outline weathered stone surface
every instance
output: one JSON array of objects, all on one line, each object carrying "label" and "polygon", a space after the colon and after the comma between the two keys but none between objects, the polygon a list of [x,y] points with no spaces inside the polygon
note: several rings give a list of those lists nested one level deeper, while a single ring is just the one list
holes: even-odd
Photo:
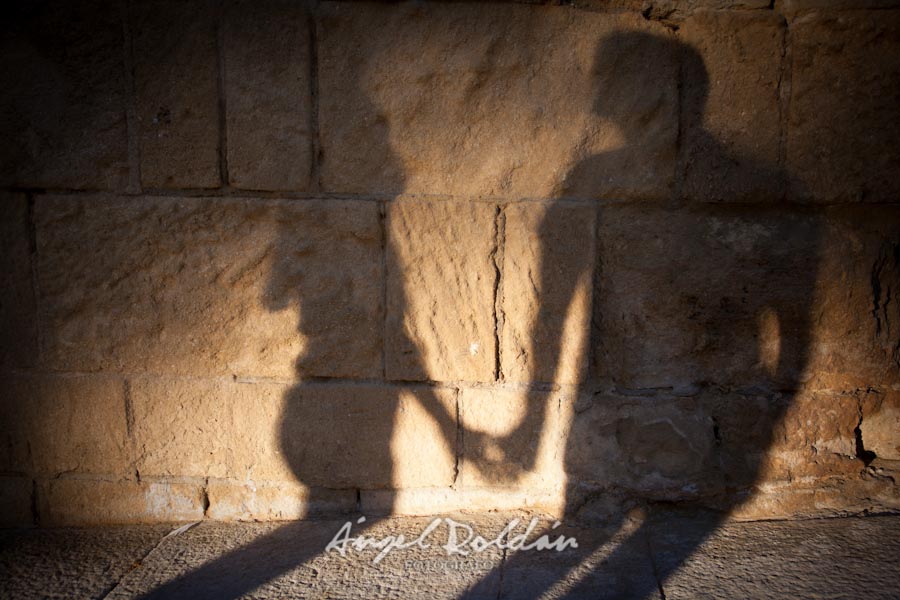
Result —
[{"label": "weathered stone surface", "polygon": [[33,503],[33,482],[31,478],[24,477],[2,476],[0,480],[0,527],[17,527],[34,525],[34,517],[32,509]]},{"label": "weathered stone surface", "polygon": [[[345,521],[308,521],[291,524],[237,523],[227,524],[205,523],[162,539],[172,526],[3,531],[0,558],[0,584],[15,598],[39,598],[76,594],[85,598],[109,593],[110,598],[156,597],[177,598],[273,598],[321,596],[332,598],[392,598],[599,597],[659,598],[661,588],[667,597],[682,598],[788,597],[793,598],[838,597],[895,598],[900,531],[896,516],[782,522],[724,523],[713,515],[661,513],[638,530],[639,521],[627,524],[617,536],[605,529],[560,526],[552,532],[577,539],[579,546],[559,552],[551,550],[502,553],[493,548],[480,554],[447,556],[444,546],[448,538],[446,521],[433,531],[427,548],[396,549],[376,565],[372,563],[379,550],[348,551],[346,556],[323,550]],[[378,540],[391,535],[415,539],[432,521],[432,517],[355,521],[350,535],[362,533]],[[492,515],[446,515],[490,540],[514,517],[525,523],[533,516],[539,517],[538,533],[553,523],[543,516],[520,513]]]},{"label": "weathered stone surface", "polygon": [[295,376],[373,377],[381,372],[381,246],[377,207],[373,203],[346,201],[267,201],[250,199],[43,197],[36,202],[40,284],[48,365],[58,369],[143,371],[188,375],[227,374],[291,378]]},{"label": "weathered stone surface", "polygon": [[577,407],[566,448],[566,471],[571,481],[592,486],[615,486],[631,490],[631,495],[662,499],[695,498],[721,490],[721,475],[717,467],[713,421],[697,399],[630,398],[599,395]]},{"label": "weathered stone surface", "polygon": [[816,288],[810,321],[810,345],[807,371],[813,388],[850,391],[868,388],[891,388],[900,385],[900,328],[900,304],[894,300],[895,291],[900,288],[900,210],[895,207],[868,206],[836,207],[827,212],[827,220],[822,230]]},{"label": "weathered stone surface", "polygon": [[[650,534],[653,561],[662,580],[661,586],[667,598],[729,598],[773,597],[792,598],[841,597],[890,598],[896,595],[894,587],[883,583],[896,579],[900,572],[894,559],[880,563],[881,558],[897,556],[900,551],[900,528],[895,517],[873,517],[869,518],[829,519],[800,522],[774,522],[730,524],[711,529],[690,518],[665,518],[656,523]],[[873,575],[873,560],[879,561],[877,575]]]},{"label": "weathered stone surface", "polygon": [[32,281],[32,261],[31,232],[27,197],[23,194],[1,193],[0,198],[0,287],[3,291],[0,301],[0,366],[31,367],[37,360],[38,343],[36,305]]},{"label": "weathered stone surface", "polygon": [[428,515],[461,512],[477,514],[487,514],[494,511],[512,511],[529,510],[538,511],[559,517],[563,517],[563,505],[562,490],[556,481],[552,488],[544,488],[501,485],[494,484],[488,487],[457,486],[451,487],[408,488],[393,490],[374,489],[370,490],[360,490],[359,510],[368,515]]},{"label": "weathered stone surface", "polygon": [[27,187],[88,189],[123,189],[128,178],[126,120],[126,93],[122,16],[119,3],[105,0],[75,3],[60,1],[33,3],[4,9],[5,28],[0,48],[0,73],[5,86],[0,103],[0,129],[4,142],[0,151],[0,180],[3,184]]},{"label": "weathered stone surface", "polygon": [[800,481],[804,478],[824,478],[837,476],[855,478],[860,475],[864,466],[857,456],[854,430],[859,421],[859,407],[856,395],[821,392],[803,392],[785,395],[780,401],[785,404],[781,418],[774,426],[768,448],[759,448],[766,451],[765,469],[760,474],[762,483],[769,481]]},{"label": "weathered stone surface", "polygon": [[0,533],[0,586],[5,596],[24,599],[76,597],[81,598],[102,598],[151,551],[163,536],[173,529],[172,525],[145,525],[125,527],[11,530]]},{"label": "weathered stone surface", "polygon": [[635,539],[634,526],[629,524],[615,536],[605,529],[579,529],[564,527],[550,529],[552,522],[543,530],[552,541],[562,534],[575,538],[579,548],[562,551],[523,551],[510,553],[502,567],[502,599],[524,599],[540,597],[557,598],[638,598],[654,599],[659,597],[659,591],[646,541],[639,533]]},{"label": "weathered stone surface", "polygon": [[571,204],[557,203],[550,205],[523,203],[506,206],[502,216],[505,227],[500,295],[502,327],[500,355],[502,379],[515,382],[554,382],[569,384],[583,381],[587,372],[595,250],[594,238],[595,220],[594,208]]},{"label": "weathered stone surface", "polygon": [[496,274],[496,206],[486,203],[403,199],[389,203],[387,210],[388,248],[387,263],[386,374],[389,379],[449,381],[493,381],[495,368],[494,297]]},{"label": "weathered stone surface", "polygon": [[[142,476],[165,478],[189,476],[227,478],[251,486],[299,482],[309,488],[393,488],[450,485],[454,479],[456,420],[455,391],[418,387],[408,388],[367,385],[315,384],[292,386],[283,384],[243,383],[215,380],[141,378],[131,381],[131,399],[133,406],[137,465]],[[306,494],[307,502],[320,502],[313,489]],[[440,425],[428,414],[439,414]]]},{"label": "weathered stone surface", "polygon": [[455,477],[456,413],[455,390],[424,387],[406,387],[310,385],[292,388],[285,398],[280,422],[282,451],[295,476],[307,486],[335,488],[401,488],[451,485]]},{"label": "weathered stone surface", "polygon": [[799,11],[840,9],[876,9],[900,7],[900,3],[896,0],[783,0],[781,8],[784,12],[790,13]]},{"label": "weathered stone surface", "polygon": [[787,154],[790,169],[797,182],[792,193],[808,201],[842,201],[895,202],[900,190],[895,174],[900,166],[900,152],[895,141],[900,135],[900,122],[896,117],[896,107],[900,101],[900,11],[847,11],[836,13],[812,13],[797,19],[791,26],[793,63]]},{"label": "weathered stone surface", "polygon": [[131,458],[127,437],[126,416],[122,380],[114,377],[31,375],[9,375],[4,378],[0,409],[3,413],[2,424],[5,452],[5,470],[55,475],[65,472],[123,475],[128,472]]},{"label": "weathered stone surface", "polygon": [[[448,555],[444,547],[449,536],[447,523],[442,522],[427,539],[427,546],[392,551],[378,563],[373,562],[380,550],[372,547],[359,552],[349,548],[344,557],[335,550],[326,553],[325,548],[343,525],[344,521],[306,521],[276,526],[245,523],[223,524],[203,523],[181,535],[165,540],[143,566],[125,576],[110,598],[199,598],[246,597],[271,598],[321,596],[338,599],[371,598],[497,597],[502,551],[492,547],[479,554]],[[432,517],[418,518],[369,520],[361,524],[352,519],[351,536],[363,534],[374,539],[403,535],[407,540],[414,540],[429,526]],[[474,517],[453,514],[454,522],[465,523],[487,539],[496,536],[505,524],[496,516]],[[466,532],[462,530],[457,534],[460,542]]]},{"label": "weathered stone surface", "polygon": [[45,526],[73,526],[157,522],[196,521],[203,518],[204,511],[202,490],[199,485],[183,483],[160,483],[62,478],[41,482],[38,489],[40,523]]},{"label": "weathered stone surface", "polygon": [[227,159],[229,184],[237,188],[260,190],[307,190],[310,182],[311,164],[310,114],[311,108],[309,74],[309,23],[302,4],[288,1],[260,3],[246,0],[228,0],[225,11],[224,44]]},{"label": "weathered stone surface", "polygon": [[677,131],[677,47],[662,25],[644,20],[639,14],[579,11],[566,7],[543,7],[508,4],[418,5],[349,4],[324,3],[319,23],[320,125],[322,144],[322,182],[325,190],[339,192],[424,193],[516,197],[667,197],[673,174]]},{"label": "weathered stone surface", "polygon": [[594,353],[594,372],[624,388],[670,388],[679,393],[689,391],[697,384],[707,382],[730,385],[796,386],[805,371],[809,342],[819,248],[818,220],[813,215],[758,209],[752,210],[710,206],[694,210],[647,210],[633,205],[603,209],[599,216],[599,260],[603,267],[594,301],[597,346]]},{"label": "weathered stone surface", "polygon": [[494,486],[511,488],[552,489],[565,479],[565,466],[562,462],[567,431],[568,418],[561,404],[571,405],[571,400],[558,392],[531,392],[515,390],[470,389],[460,391],[460,416],[463,429],[459,484],[462,489]]},{"label": "weathered stone surface", "polygon": [[352,512],[357,506],[357,495],[355,490],[328,490],[320,489],[311,491],[301,484],[294,482],[264,483],[233,481],[211,481],[207,487],[209,507],[205,514],[212,520],[239,521],[251,521],[291,520]]},{"label": "weathered stone surface", "polygon": [[859,426],[864,449],[874,453],[878,459],[895,461],[900,460],[900,391],[890,391],[883,394],[874,393],[870,392],[864,396],[862,403],[862,417]]},{"label": "weathered stone surface", "polygon": [[761,201],[781,198],[785,194],[786,179],[779,166],[780,124],[779,89],[785,27],[784,18],[769,11],[698,11],[681,26],[678,37],[689,46],[683,58],[682,109],[682,196],[691,200],[708,201]]},{"label": "weathered stone surface", "polygon": [[135,465],[142,477],[167,478],[190,476],[219,478],[243,476],[236,471],[242,438],[234,423],[234,411],[236,384],[222,380],[200,380],[190,379],[176,380],[156,378],[133,378],[128,381],[129,416],[132,422],[135,451]]},{"label": "weathered stone surface", "polygon": [[[712,10],[722,11],[730,9],[744,10],[749,9],[762,9],[769,8],[770,4],[767,0],[646,0],[641,3],[636,3],[628,8],[640,10],[648,18],[656,19],[680,24],[684,20],[697,12]],[[601,0],[588,0],[584,3],[590,2],[595,7],[605,7],[606,3]]]},{"label": "weathered stone surface", "polygon": [[145,188],[211,188],[220,185],[219,160],[219,117],[218,76],[215,4],[210,0],[186,3],[169,0],[135,3],[130,7],[131,31],[133,39],[134,75],[140,136],[141,182]]}]

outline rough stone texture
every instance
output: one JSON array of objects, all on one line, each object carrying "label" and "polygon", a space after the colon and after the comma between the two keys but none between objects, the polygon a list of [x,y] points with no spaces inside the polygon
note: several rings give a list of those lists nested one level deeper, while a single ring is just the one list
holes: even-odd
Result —
[{"label": "rough stone texture", "polygon": [[311,386],[294,388],[287,394],[281,425],[283,452],[296,477],[307,485],[334,488],[399,488],[423,486],[450,486],[455,474],[456,399],[454,390],[423,387],[381,387],[362,385],[358,386]]},{"label": "rough stone texture", "polygon": [[311,168],[309,30],[308,18],[301,3],[286,1],[259,3],[246,0],[230,0],[226,4],[224,38],[225,91],[228,183],[236,188],[262,190],[305,190],[309,187]]},{"label": "rough stone texture", "polygon": [[799,11],[843,9],[872,9],[895,8],[900,5],[897,0],[782,0],[781,6],[781,10],[787,13],[799,12]]},{"label": "rough stone texture", "polygon": [[884,394],[867,393],[862,400],[862,416],[859,425],[863,445],[865,450],[872,452],[880,459],[894,461],[900,460],[900,404],[900,391],[891,391]]},{"label": "rough stone texture", "polygon": [[42,297],[47,364],[56,369],[144,371],[190,375],[227,374],[292,378],[297,373],[304,376],[373,377],[381,371],[381,270],[378,208],[372,203],[345,201],[290,202],[238,199],[42,197],[37,204],[39,283]]},{"label": "rough stone texture", "polygon": [[683,394],[706,382],[728,385],[795,385],[802,376],[809,347],[807,337],[815,283],[818,252],[818,220],[810,214],[709,207],[692,210],[649,210],[631,205],[600,210],[599,257],[602,269],[594,305],[597,327],[594,366],[597,374],[624,388],[667,388]]},{"label": "rough stone texture", "polygon": [[77,478],[62,478],[39,482],[38,491],[38,503],[39,519],[42,526],[68,526],[124,524],[129,523],[195,521],[203,519],[204,505],[201,486],[195,484],[97,480]]},{"label": "rough stone texture", "polygon": [[533,510],[561,517],[563,513],[563,500],[560,487],[555,481],[551,489],[503,485],[492,485],[488,487],[471,487],[458,485],[454,487],[409,488],[394,490],[360,490],[359,510],[368,515],[428,515],[440,513],[469,512],[484,514],[494,511],[506,511]]},{"label": "rough stone texture", "polygon": [[561,203],[546,205],[524,203],[507,206],[503,211],[504,239],[501,289],[501,375],[508,382],[552,382],[570,384],[585,380],[587,372],[595,250],[594,238],[595,212],[593,207]]},{"label": "rough stone texture", "polygon": [[[695,13],[695,11],[735,9],[739,10],[754,9],[764,9],[770,7],[770,2],[766,0],[645,0],[639,4],[637,3],[629,8],[641,10],[646,17],[677,23]],[[589,0],[596,6],[603,6],[607,4],[604,0]]]},{"label": "rough stone texture", "polygon": [[[204,523],[180,536],[166,540],[141,567],[124,578],[110,598],[122,598],[148,594],[148,598],[202,598],[243,597],[274,598],[294,596],[340,598],[378,597],[382,598],[495,597],[499,590],[498,573],[491,571],[501,565],[502,551],[490,549],[476,556],[447,556],[442,546],[447,541],[447,527],[444,523],[429,537],[430,547],[394,551],[376,565],[372,563],[379,550],[348,551],[346,558],[334,551],[326,554],[323,550],[343,525],[343,521],[316,521],[277,526],[254,524],[217,525]],[[362,533],[379,539],[388,535],[402,535],[414,540],[431,522],[431,518],[371,520],[360,525],[353,520],[352,535]],[[496,517],[474,519],[454,514],[455,521],[469,524],[479,532],[497,534],[503,526]],[[480,584],[477,593],[472,587]]]},{"label": "rough stone texture", "polygon": [[896,560],[880,561],[900,552],[900,529],[897,518],[872,517],[860,519],[833,519],[786,523],[751,523],[721,527],[704,540],[708,530],[693,519],[666,519],[655,526],[651,535],[651,549],[657,569],[663,573],[675,572],[662,583],[666,598],[742,598],[761,597],[799,598],[836,597],[891,598],[897,596],[895,587],[887,582],[896,580],[900,572]]},{"label": "rough stone texture", "polygon": [[130,5],[131,31],[133,39],[134,75],[140,136],[141,185],[150,188],[211,188],[220,185],[219,160],[219,117],[216,7],[212,0],[186,3],[170,0],[155,0]]},{"label": "rough stone texture", "polygon": [[103,528],[13,530],[0,532],[0,585],[6,598],[101,598],[114,587],[124,575],[138,566],[145,555],[150,552],[163,536],[172,529],[172,525],[155,525]]},{"label": "rough stone texture", "polygon": [[812,477],[842,476],[851,479],[861,474],[864,465],[856,456],[855,429],[859,420],[859,403],[856,395],[844,395],[827,392],[801,393],[783,397],[782,402],[787,402],[782,419],[775,425],[771,434],[772,444],[768,449],[766,463],[768,467],[763,474],[766,478],[789,481]]},{"label": "rough stone texture", "polygon": [[785,193],[786,179],[779,167],[780,124],[779,89],[785,27],[783,18],[770,12],[734,11],[697,11],[679,30],[679,39],[693,49],[686,52],[682,63],[683,165],[681,196],[692,200],[707,201],[757,201],[781,198]]},{"label": "rough stone texture", "polygon": [[721,490],[721,474],[717,470],[713,421],[697,399],[689,398],[680,399],[628,398],[599,395],[588,401],[582,400],[575,408],[576,413],[565,451],[565,469],[571,481],[590,487],[600,488],[615,486],[632,490],[641,496],[669,500],[690,499]]},{"label": "rough stone texture", "polygon": [[[628,520],[620,531],[563,526],[551,532],[576,538],[578,549],[508,553],[504,559],[495,548],[476,555],[448,557],[443,547],[449,536],[445,521],[429,537],[430,547],[395,550],[377,564],[371,563],[378,550],[348,551],[346,558],[323,550],[345,521],[309,521],[283,525],[253,523],[227,524],[205,523],[162,539],[172,526],[52,530],[3,531],[0,555],[0,585],[16,599],[65,596],[125,598],[142,597],[191,598],[282,598],[286,597],[373,598],[563,598],[659,598],[662,592],[668,598],[845,597],[894,598],[900,552],[900,526],[896,517],[832,519],[797,522],[722,523],[712,515],[661,513],[648,520]],[[376,539],[401,534],[414,540],[432,521],[432,517],[374,520],[352,524],[351,535],[364,534]],[[446,515],[490,540],[512,519],[520,519],[515,531],[522,533],[532,514],[520,513],[492,515]],[[539,522],[532,539],[554,521],[537,514]]]},{"label": "rough stone texture", "polygon": [[792,85],[787,148],[788,163],[792,174],[798,180],[792,193],[806,201],[846,201],[895,202],[900,191],[900,185],[894,175],[900,167],[900,152],[895,141],[900,134],[900,122],[896,117],[896,107],[900,101],[900,11],[847,11],[836,13],[812,13],[797,19],[791,26],[793,64]]},{"label": "rough stone texture", "polygon": [[0,47],[0,78],[5,82],[0,104],[0,129],[4,142],[0,151],[0,180],[5,185],[46,188],[101,189],[123,189],[128,177],[126,120],[127,87],[125,80],[124,46],[121,8],[118,2],[101,0],[73,3],[64,0],[4,7],[4,29]]},{"label": "rough stone texture", "polygon": [[[323,384],[297,385],[232,383],[220,380],[172,380],[150,378],[133,381],[131,394],[138,468],[142,476],[169,478],[186,476],[228,478],[251,485],[298,480],[306,486],[332,488],[382,488],[451,485],[454,475],[456,423],[455,391],[421,387],[408,388],[365,385],[339,385]],[[429,417],[429,411],[438,411],[443,420],[438,425]]]},{"label": "rough stone texture", "polygon": [[3,470],[31,472],[52,475],[68,472],[118,475],[127,473],[130,460],[130,450],[127,442],[126,418],[122,379],[113,377],[9,375],[3,379],[0,409],[5,451]]},{"label": "rough stone texture", "polygon": [[332,515],[351,512],[357,507],[357,497],[356,490],[326,490],[320,489],[311,491],[301,484],[295,482],[265,483],[230,481],[214,481],[207,486],[209,505],[206,515],[212,520],[241,521],[293,520],[319,515]]},{"label": "rough stone texture", "polygon": [[510,553],[502,567],[502,591],[498,597],[502,599],[526,599],[538,597],[555,598],[660,598],[652,563],[644,543],[633,543],[634,527],[630,526],[616,536],[604,530],[569,529],[563,528],[546,531],[552,540],[562,533],[576,538],[579,549],[556,552],[528,552]]},{"label": "rough stone texture", "polygon": [[30,220],[27,196],[23,194],[0,193],[0,287],[5,291],[0,300],[0,366],[27,367],[36,363],[38,349],[36,307],[32,278],[32,257]]},{"label": "rough stone texture", "polygon": [[496,342],[494,332],[494,293],[496,278],[496,206],[485,203],[400,199],[387,205],[387,262],[386,375],[388,379],[450,381],[492,381],[494,377]]},{"label": "rough stone texture", "polygon": [[465,389],[460,392],[460,415],[463,431],[459,484],[462,489],[493,486],[518,487],[529,489],[552,489],[565,478],[562,447],[565,443],[568,412],[563,411],[562,403],[572,403],[564,394],[510,390]]},{"label": "rough stone texture", "polygon": [[0,527],[21,526],[28,526],[34,524],[33,503],[33,479],[24,477],[0,476]]},{"label": "rough stone texture", "polygon": [[812,388],[852,391],[870,387],[887,389],[900,387],[900,304],[896,300],[896,290],[900,289],[900,210],[895,206],[870,206],[835,207],[827,211],[827,219],[822,230],[816,288],[811,315],[810,345],[807,370]]},{"label": "rough stone texture", "polygon": [[667,197],[674,167],[677,126],[677,50],[661,25],[643,20],[638,14],[595,13],[563,7],[544,7],[507,4],[410,4],[394,6],[324,3],[319,23],[320,125],[322,144],[322,182],[325,190],[338,192],[427,193],[516,197]]}]

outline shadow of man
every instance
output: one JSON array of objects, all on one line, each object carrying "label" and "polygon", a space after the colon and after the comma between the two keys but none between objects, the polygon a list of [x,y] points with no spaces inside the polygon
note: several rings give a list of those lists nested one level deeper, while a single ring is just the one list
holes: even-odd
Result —
[{"label": "shadow of man", "polygon": [[[541,258],[539,296],[552,295],[553,302],[542,302],[532,332],[531,383],[561,376],[566,364],[589,363],[589,375],[577,385],[578,409],[567,437],[564,464],[567,479],[565,519],[571,521],[603,514],[605,532],[630,531],[597,568],[608,575],[584,575],[564,596],[574,598],[657,598],[664,582],[733,511],[750,499],[779,422],[799,391],[807,362],[811,308],[817,271],[819,228],[815,214],[799,208],[772,207],[785,197],[787,177],[780,169],[731,152],[702,126],[709,83],[704,62],[696,51],[672,38],[624,31],[602,39],[595,56],[596,98],[593,111],[616,125],[624,139],[620,148],[585,158],[567,175],[558,199],[547,205],[535,235]],[[676,113],[672,101],[682,113],[681,141],[691,140],[692,153],[680,152],[679,171],[711,173],[708,179],[692,177],[675,202],[611,203],[596,207],[597,260],[581,261],[581,269],[572,269],[571,253],[593,248],[589,233],[572,222],[572,198],[639,188],[657,161],[660,146],[653,141],[661,115]],[[673,502],[715,507],[719,510],[700,519],[674,544],[652,552],[654,577],[633,577],[635,556],[647,556],[655,532],[670,525],[663,510]],[[505,597],[539,597],[567,575],[551,568],[550,575],[534,575],[535,558],[513,552],[502,567]],[[593,280],[592,319],[588,355],[571,360],[562,341],[563,320],[585,280]],[[592,505],[599,506],[621,489],[650,490],[627,492],[631,502],[651,509],[642,524],[623,529],[625,510],[590,514]],[[535,414],[544,420],[550,404],[535,396],[520,427],[492,443],[501,448],[527,448]],[[536,456],[528,455],[516,464],[481,465],[498,480],[510,483],[535,466]],[[698,448],[677,429],[687,422],[705,428],[711,444]],[[671,75],[672,64],[681,70],[680,102],[659,83]],[[581,543],[579,555],[589,556],[610,541],[612,534]],[[609,465],[610,458],[589,448],[619,446],[615,459],[626,464]],[[601,587],[611,574],[618,587]]]}]

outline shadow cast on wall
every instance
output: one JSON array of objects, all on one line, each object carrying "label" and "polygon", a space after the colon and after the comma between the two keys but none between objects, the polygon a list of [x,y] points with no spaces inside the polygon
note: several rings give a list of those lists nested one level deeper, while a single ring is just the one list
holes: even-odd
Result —
[{"label": "shadow cast on wall", "polygon": [[[761,205],[703,203],[693,207],[606,203],[601,206],[569,201],[601,180],[613,189],[625,189],[642,169],[640,143],[657,113],[684,114],[681,136],[700,140],[703,151],[681,159],[680,169],[691,170],[688,161],[712,165],[715,175],[699,184],[710,198],[739,188],[748,197],[779,199],[787,183],[783,171],[730,152],[701,126],[708,83],[704,63],[695,50],[668,37],[623,31],[601,39],[596,54],[595,113],[615,124],[622,134],[622,148],[584,158],[566,177],[557,199],[546,203],[535,232],[525,232],[540,258],[537,286],[539,307],[530,338],[527,384],[552,385],[561,378],[564,363],[582,365],[574,385],[577,408],[566,442],[563,461],[568,483],[565,501],[566,519],[585,517],[608,496],[623,493],[609,487],[608,479],[622,476],[632,488],[649,490],[636,504],[714,497],[722,513],[656,569],[661,582],[680,566],[733,509],[745,501],[762,468],[777,425],[801,384],[809,350],[809,319],[817,271],[819,229],[815,214],[797,209],[786,218]],[[389,514],[396,466],[391,444],[402,402],[418,402],[432,418],[448,455],[457,452],[458,422],[433,386],[421,385],[373,399],[360,398],[369,444],[364,455],[353,452],[361,420],[344,418],[350,407],[332,403],[307,382],[320,375],[309,359],[333,332],[329,311],[353,310],[353,280],[321,280],[297,266],[331,258],[279,255],[271,274],[270,306],[274,311],[296,303],[300,311],[300,330],[310,349],[296,361],[301,384],[286,392],[279,447],[297,480],[309,488],[308,506],[328,511],[331,487],[383,489]],[[243,595],[322,553],[328,540],[301,539],[309,529],[295,522],[154,590],[150,597],[233,598]],[[512,486],[535,467],[540,440],[533,439],[551,409],[545,395],[531,394],[517,428],[500,437],[466,429],[461,435],[480,452],[471,458],[482,478]],[[590,299],[589,342],[575,357],[563,342],[564,318],[585,288]],[[658,591],[649,581],[627,590],[593,590],[588,579],[568,596],[649,597]],[[716,452],[690,436],[695,429],[744,436],[737,450]],[[608,562],[619,565],[649,542],[645,524],[619,544]],[[389,157],[393,174],[404,171],[391,148],[387,123],[374,122],[380,144],[367,151]],[[631,449],[623,465],[610,465],[604,455],[604,442]],[[681,69],[680,98],[654,82],[671,77],[672,64]],[[384,240],[387,268],[403,264],[390,237]],[[469,593],[474,597],[488,594],[496,572]],[[550,578],[526,591],[535,598],[556,583]],[[511,555],[502,568],[519,569],[520,554]],[[395,332],[413,349],[417,343],[404,332]],[[391,298],[402,314],[408,298]],[[290,241],[296,233],[285,226],[279,234]],[[731,381],[740,381],[739,391],[722,390]],[[623,524],[606,517],[612,531]],[[411,360],[426,372],[420,356]],[[345,74],[359,82],[361,73]]]}]

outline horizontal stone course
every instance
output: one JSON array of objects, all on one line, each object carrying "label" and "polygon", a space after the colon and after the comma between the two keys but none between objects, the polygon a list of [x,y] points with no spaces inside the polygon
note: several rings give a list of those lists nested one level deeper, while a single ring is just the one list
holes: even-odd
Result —
[{"label": "horizontal stone course", "polygon": [[638,13],[596,13],[569,8],[507,4],[404,4],[387,7],[379,4],[327,2],[321,5],[318,23],[319,55],[319,101],[322,183],[324,190],[335,192],[419,193],[542,198],[561,196],[650,198],[667,197],[672,182],[677,131],[676,77],[678,53],[662,25],[644,20]]},{"label": "horizontal stone course", "polygon": [[36,209],[40,288],[45,349],[44,363],[54,369],[87,371],[104,370],[177,374],[293,377],[297,374],[306,376],[373,377],[381,372],[381,245],[377,204],[348,201],[268,201],[259,199],[67,197],[39,197]]}]

